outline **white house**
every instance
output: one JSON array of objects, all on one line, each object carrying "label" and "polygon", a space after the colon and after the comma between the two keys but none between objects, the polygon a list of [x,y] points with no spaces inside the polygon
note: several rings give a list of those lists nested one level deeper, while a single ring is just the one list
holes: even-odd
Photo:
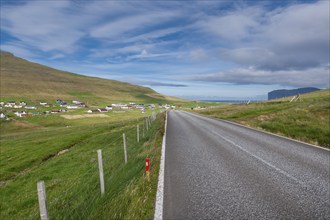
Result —
[{"label": "white house", "polygon": [[108,110],[104,108],[99,108],[98,111],[101,112],[107,112]]},{"label": "white house", "polygon": [[74,105],[67,105],[66,108],[69,109],[76,109],[80,108],[80,106]]},{"label": "white house", "polygon": [[111,106],[106,106],[107,111],[108,110],[112,110],[114,108]]},{"label": "white house", "polygon": [[44,106],[45,105],[49,104],[46,102],[40,102],[39,104]]},{"label": "white house", "polygon": [[119,103],[114,103],[113,102],[112,107],[121,107],[123,105]]},{"label": "white house", "polygon": [[19,112],[15,112],[14,114],[19,117],[21,117],[27,114],[25,111],[21,111]]},{"label": "white house", "polygon": [[25,109],[38,109],[34,106],[25,106]]},{"label": "white house", "polygon": [[8,103],[7,102],[4,106],[4,107],[8,107],[11,108],[12,106],[12,104]]},{"label": "white house", "polygon": [[88,110],[87,113],[98,113],[100,111],[96,110]]},{"label": "white house", "polygon": [[5,119],[6,117],[2,112],[0,115],[0,119]]}]

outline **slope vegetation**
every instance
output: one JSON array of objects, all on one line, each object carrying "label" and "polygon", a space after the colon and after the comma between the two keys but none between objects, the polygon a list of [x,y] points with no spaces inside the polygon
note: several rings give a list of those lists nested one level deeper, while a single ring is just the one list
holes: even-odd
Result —
[{"label": "slope vegetation", "polygon": [[112,101],[127,101],[152,102],[160,102],[164,103],[168,101],[179,100],[163,96],[149,88],[134,85],[117,81],[84,76],[63,71],[58,70],[24,60],[6,52],[1,52],[1,94],[1,98],[11,99],[22,98],[32,101],[62,99],[78,99],[91,105],[106,104]]},{"label": "slope vegetation", "polygon": [[248,105],[244,104],[239,104],[227,105],[222,107],[209,109],[198,112],[213,117],[230,120],[249,126],[254,127],[303,141],[330,148],[330,90],[328,89],[302,95],[300,97],[297,101],[290,102],[291,97],[273,100],[265,102],[253,103]]}]

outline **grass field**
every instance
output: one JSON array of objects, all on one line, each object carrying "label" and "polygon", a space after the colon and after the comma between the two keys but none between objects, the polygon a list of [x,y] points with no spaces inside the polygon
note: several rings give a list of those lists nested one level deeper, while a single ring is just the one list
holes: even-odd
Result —
[{"label": "grass field", "polygon": [[330,148],[330,89],[320,91],[301,95],[298,101],[290,103],[291,97],[268,101],[264,102],[254,103],[248,105],[244,104],[237,104],[225,105],[221,107],[198,111],[198,112],[212,117],[230,120],[246,125],[286,136],[295,139],[329,148]]},{"label": "grass field", "polygon": [[[109,113],[107,118],[89,118],[69,120],[57,115],[39,116],[1,122],[1,139],[0,172],[1,176],[0,189],[1,219],[38,219],[39,214],[36,185],[38,181],[43,180],[46,186],[48,213],[51,219],[152,219],[156,191],[162,138],[165,118],[164,113],[158,115],[157,119],[152,124],[151,129],[146,131],[145,119],[141,117],[141,113],[133,111],[127,114],[121,114]],[[101,198],[96,149],[102,149],[105,180],[105,193]],[[151,178],[149,183],[145,178],[145,159],[148,155],[151,162]],[[124,156],[122,135],[125,131],[127,140],[128,163],[124,164]],[[140,143],[136,141],[136,129],[138,123],[140,128]],[[150,115],[151,111],[145,113]]]}]

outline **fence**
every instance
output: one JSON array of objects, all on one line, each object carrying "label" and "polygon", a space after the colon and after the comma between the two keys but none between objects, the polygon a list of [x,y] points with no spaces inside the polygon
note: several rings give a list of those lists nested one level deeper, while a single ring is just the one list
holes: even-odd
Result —
[{"label": "fence", "polygon": [[[104,132],[95,136],[85,143],[86,145],[96,143],[98,144],[86,149],[82,146],[81,150],[86,152],[79,157],[73,157],[70,163],[70,158],[60,162],[67,163],[67,171],[59,170],[57,171],[59,178],[40,180],[37,185],[38,193],[39,211],[30,214],[29,219],[34,219],[38,218],[37,212],[41,219],[88,219],[94,211],[96,206],[102,202],[104,193],[118,193],[118,187],[111,188],[122,184],[130,177],[129,173],[140,172],[141,168],[145,165],[145,155],[142,154],[143,148],[147,148],[146,143],[155,135],[156,131],[153,127],[153,123],[159,117],[154,112],[151,116],[139,120],[129,121],[128,123],[116,128],[110,132]],[[86,161],[77,166],[76,160]],[[136,165],[137,160],[139,165]]]}]

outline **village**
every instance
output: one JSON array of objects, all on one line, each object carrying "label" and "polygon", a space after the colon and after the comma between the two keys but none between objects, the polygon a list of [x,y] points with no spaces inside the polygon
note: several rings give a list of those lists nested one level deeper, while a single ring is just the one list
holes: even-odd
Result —
[{"label": "village", "polygon": [[25,101],[14,101],[0,102],[0,119],[6,120],[10,120],[10,116],[19,117],[25,117],[43,115],[55,114],[68,112],[71,111],[85,109],[85,112],[90,114],[105,113],[111,111],[123,111],[127,110],[136,109],[140,110],[143,115],[146,111],[147,108],[153,110],[157,108],[164,109],[174,109],[177,107],[175,105],[165,104],[137,104],[134,102],[129,102],[128,104],[118,103],[113,103],[109,105],[102,107],[97,107],[91,108],[84,102],[76,100],[72,100],[69,102],[60,99],[56,99],[55,104],[51,104],[48,102],[42,101],[38,103],[38,105],[28,103]]}]

